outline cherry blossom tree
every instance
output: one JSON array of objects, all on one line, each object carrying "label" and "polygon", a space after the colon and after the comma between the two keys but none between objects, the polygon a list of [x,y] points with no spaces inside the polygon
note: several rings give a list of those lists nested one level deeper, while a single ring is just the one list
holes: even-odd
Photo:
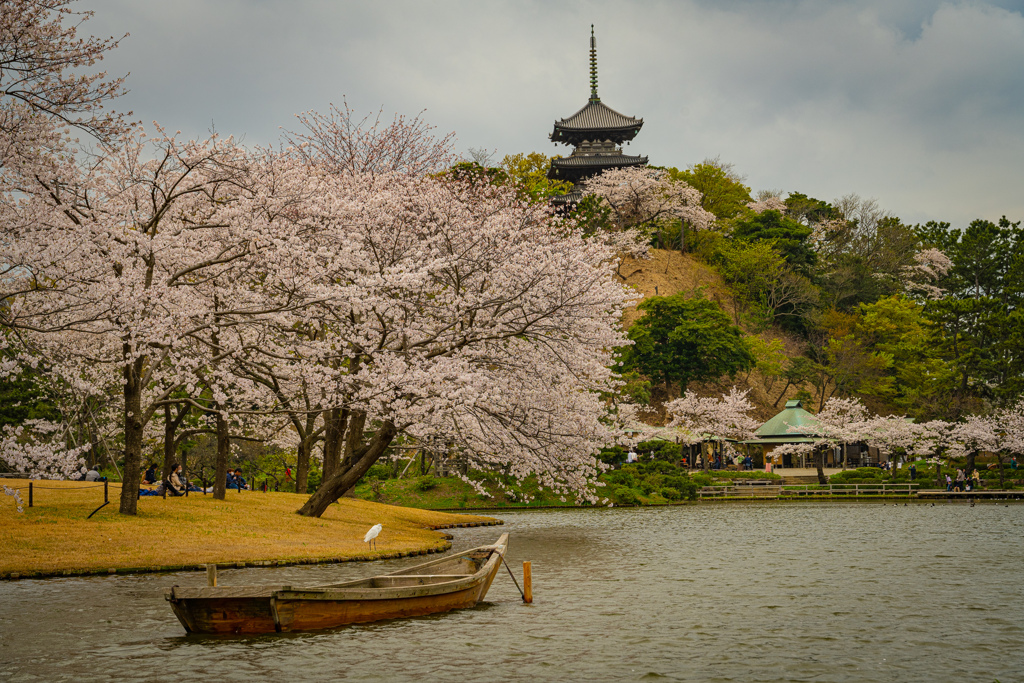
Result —
[{"label": "cherry blossom tree", "polygon": [[781,213],[785,213],[787,208],[785,202],[779,197],[775,195],[771,195],[763,197],[759,197],[757,201],[747,203],[747,208],[759,214],[765,211],[776,211]]},{"label": "cherry blossom tree", "polygon": [[996,420],[1002,436],[1002,449],[1015,454],[1024,454],[1024,398],[1016,403],[1001,410],[997,414]]},{"label": "cherry blossom tree", "polygon": [[[702,397],[689,390],[680,398],[669,402],[664,406],[671,419],[668,426],[682,428],[687,436],[689,443],[698,443],[711,437],[721,442],[727,439],[740,440],[750,438],[759,423],[748,414],[754,407],[747,397],[749,390],[740,391],[736,387],[732,387],[729,392],[720,398]],[[705,458],[704,469],[708,470],[708,462]]]},{"label": "cherry blossom tree", "polygon": [[443,176],[334,175],[331,204],[337,213],[325,220],[319,238],[354,249],[345,261],[333,261],[325,276],[325,302],[309,318],[321,320],[326,333],[303,339],[304,353],[332,381],[327,405],[349,411],[344,458],[300,512],[317,516],[358,481],[401,431],[419,440],[454,444],[478,467],[506,466],[514,477],[537,473],[542,484],[582,494],[598,467],[593,455],[614,433],[603,421],[609,414],[601,395],[614,390],[619,380],[609,369],[612,349],[626,340],[616,324],[623,307],[636,296],[613,281],[614,251],[569,223],[552,221],[546,208],[522,201],[513,189],[474,184]]},{"label": "cherry blossom tree", "polygon": [[[701,193],[684,182],[671,180],[667,171],[643,167],[628,167],[608,170],[586,181],[583,190],[585,194],[598,196],[610,210],[616,232],[622,233],[631,229],[643,233],[668,220],[680,220],[694,229],[707,229],[715,220],[715,215],[704,209],[701,204]],[[637,253],[636,247],[626,250]]]},{"label": "cherry blossom tree", "polygon": [[1002,444],[996,419],[992,416],[976,415],[968,415],[961,421],[953,425],[949,431],[947,444],[950,457],[966,457],[966,472],[969,473],[975,469],[975,460],[980,451],[996,452],[1002,449]]},{"label": "cherry blossom tree", "polygon": [[863,441],[889,455],[894,462],[898,462],[901,455],[921,457],[932,454],[945,442],[949,423],[938,421],[923,423],[916,423],[904,416],[890,415],[871,417],[862,426]]},{"label": "cherry blossom tree", "polygon": [[110,395],[109,386],[119,374],[125,465],[121,512],[134,514],[144,431],[160,408],[183,400],[175,392],[191,393],[200,382],[211,395],[212,405],[192,404],[225,417],[230,400],[225,384],[234,380],[224,362],[240,350],[222,330],[252,326],[262,317],[294,305],[295,277],[305,266],[296,267],[295,232],[303,227],[296,210],[310,193],[308,173],[269,176],[229,139],[185,143],[163,134],[150,143],[142,132],[124,135],[118,146],[88,169],[68,168],[47,190],[11,198],[22,185],[9,185],[0,258],[7,268],[0,293],[10,305],[3,311],[3,326],[17,333],[23,353],[43,358],[53,382],[86,386],[93,395]]},{"label": "cherry blossom tree", "polygon": [[102,111],[104,104],[124,93],[122,78],[109,79],[106,73],[83,73],[82,69],[91,67],[119,43],[116,39],[78,38],[78,29],[95,14],[89,11],[73,11],[74,0],[1,0],[0,5],[0,100],[0,131],[10,136],[18,124],[31,124],[33,118],[39,117],[78,128],[102,139],[123,129],[122,121],[116,113]]},{"label": "cherry blossom tree", "polygon": [[934,284],[946,275],[952,266],[951,260],[940,250],[933,248],[926,248],[914,254],[914,263],[902,268],[905,279],[905,287],[908,292],[921,294],[928,299],[935,300],[942,298],[946,291]]},{"label": "cherry blossom tree", "polygon": [[452,132],[440,139],[433,137],[434,128],[418,115],[411,119],[398,115],[388,125],[382,121],[383,109],[374,115],[357,120],[347,101],[340,108],[332,104],[326,114],[311,111],[296,116],[304,130],[300,132],[287,132],[284,137],[292,152],[308,163],[322,167],[335,174],[396,173],[423,175],[442,171],[458,159],[451,150],[456,136]]},{"label": "cherry blossom tree", "polygon": [[1005,484],[1005,477],[1003,465],[1003,453],[1013,456],[1024,455],[1024,399],[1017,402],[998,411],[995,417],[995,422],[1000,434],[1000,449],[996,451],[999,462],[1000,487],[1003,488]]}]

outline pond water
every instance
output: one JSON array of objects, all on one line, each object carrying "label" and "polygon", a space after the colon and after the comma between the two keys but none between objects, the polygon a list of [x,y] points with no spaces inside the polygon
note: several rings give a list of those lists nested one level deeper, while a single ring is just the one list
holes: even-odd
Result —
[{"label": "pond water", "polygon": [[[876,503],[754,503],[652,508],[501,513],[506,527],[454,530],[456,549],[492,542],[502,530],[511,532],[509,562],[519,576],[524,558],[533,562],[535,604],[525,606],[506,571],[498,576],[484,605],[444,615],[348,627],[327,632],[246,637],[187,637],[161,595],[168,585],[205,585],[203,573],[33,580],[0,583],[0,681],[190,680],[548,681],[671,679],[709,681],[1021,681],[1024,661],[1024,505],[947,503],[899,505]],[[426,558],[375,563],[220,571],[220,584],[320,584],[391,571]]]}]

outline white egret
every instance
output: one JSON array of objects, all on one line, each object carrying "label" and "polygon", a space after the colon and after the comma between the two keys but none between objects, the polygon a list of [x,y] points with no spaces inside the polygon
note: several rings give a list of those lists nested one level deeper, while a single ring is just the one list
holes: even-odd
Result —
[{"label": "white egret", "polygon": [[373,542],[373,547],[375,550],[375,540],[380,533],[382,529],[382,525],[378,523],[369,530],[364,537],[364,542],[369,543]]}]

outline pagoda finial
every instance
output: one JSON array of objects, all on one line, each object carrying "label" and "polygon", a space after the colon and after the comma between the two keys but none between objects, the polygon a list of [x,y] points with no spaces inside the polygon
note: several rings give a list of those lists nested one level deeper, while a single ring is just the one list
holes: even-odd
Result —
[{"label": "pagoda finial", "polygon": [[594,33],[594,27],[592,23],[591,27],[590,50],[590,77],[591,91],[590,102],[600,102],[597,89],[598,81],[597,68],[596,39]]}]

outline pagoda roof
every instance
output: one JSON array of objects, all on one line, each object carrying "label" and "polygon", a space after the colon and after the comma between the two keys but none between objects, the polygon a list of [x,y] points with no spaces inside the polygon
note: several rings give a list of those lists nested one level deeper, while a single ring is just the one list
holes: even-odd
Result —
[{"label": "pagoda roof", "polygon": [[591,99],[586,105],[571,116],[555,122],[552,140],[558,142],[562,141],[561,136],[572,133],[591,132],[595,133],[604,131],[629,134],[625,139],[632,139],[639,131],[643,124],[643,119],[624,115],[609,107],[599,100]]},{"label": "pagoda roof", "polygon": [[601,155],[579,155],[553,159],[547,177],[551,179],[569,180],[576,183],[579,178],[589,177],[609,168],[640,166],[648,164],[648,156],[632,156],[620,154],[603,154]]},{"label": "pagoda roof", "polygon": [[[772,437],[782,440],[789,440],[793,442],[804,442],[802,438],[813,434],[813,428],[818,423],[814,415],[803,409],[801,401],[797,400],[789,400],[782,411],[759,427],[755,432],[756,436],[761,438]],[[790,427],[798,427],[802,429],[790,431]]]},{"label": "pagoda roof", "polygon": [[574,190],[563,195],[555,195],[550,198],[550,203],[557,207],[570,206],[577,204],[582,199],[583,195],[582,190]]}]

